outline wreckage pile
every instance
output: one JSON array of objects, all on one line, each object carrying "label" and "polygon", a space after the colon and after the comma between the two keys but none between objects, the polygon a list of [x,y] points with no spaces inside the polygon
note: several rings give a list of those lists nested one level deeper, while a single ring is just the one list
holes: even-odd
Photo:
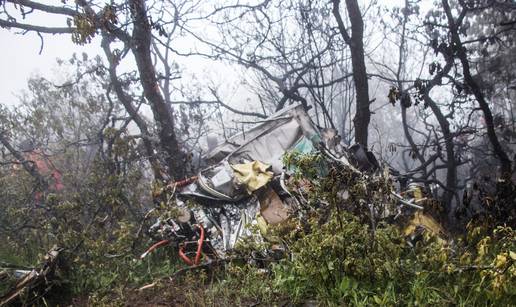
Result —
[{"label": "wreckage pile", "polygon": [[[427,196],[422,187],[416,184],[401,187],[389,168],[381,166],[372,154],[357,144],[348,149],[340,146],[337,134],[330,130],[319,130],[300,106],[295,106],[274,115],[249,131],[235,136],[213,149],[206,157],[212,165],[190,180],[170,185],[168,195],[174,214],[169,211],[150,228],[150,234],[160,241],[157,245],[170,244],[177,246],[179,255],[186,265],[195,267],[222,259],[246,259],[255,266],[239,273],[235,286],[254,289],[257,284],[241,285],[242,280],[253,280],[249,275],[263,281],[263,274],[256,270],[256,264],[280,261],[272,266],[265,264],[264,268],[269,272],[259,292],[262,297],[286,296],[297,303],[315,297],[325,304],[350,303],[360,297],[363,304],[398,304],[402,302],[436,303],[469,301],[461,297],[474,287],[469,282],[487,283],[485,293],[471,297],[471,301],[499,299],[509,301],[514,298],[516,271],[513,264],[516,259],[514,234],[511,228],[502,227],[494,229],[492,241],[481,237],[490,232],[471,224],[471,235],[463,241],[454,242],[433,215],[438,203]],[[436,293],[442,290],[424,290],[419,287],[433,287],[435,283],[452,287],[455,293]],[[463,288],[456,287],[457,282],[468,284]],[[225,274],[223,280],[235,278]]]},{"label": "wreckage pile", "polygon": [[[370,224],[373,230],[380,221],[389,220],[394,221],[413,216],[414,210],[422,210],[422,192],[419,186],[414,186],[413,197],[405,199],[394,191],[394,181],[387,168],[382,169],[373,155],[357,144],[346,151],[340,144],[339,136],[331,130],[319,130],[312,122],[300,104],[278,113],[246,132],[234,136],[210,151],[205,159],[212,165],[201,171],[196,177],[169,185],[166,207],[171,208],[149,230],[152,237],[159,241],[143,254],[142,258],[157,247],[172,243],[178,246],[178,253],[187,265],[199,265],[202,253],[204,261],[224,258],[234,250],[238,243],[251,236],[256,243],[273,242],[276,249],[285,249],[278,238],[270,239],[270,230],[298,222],[306,223],[311,215],[318,214],[321,225],[334,212],[347,211],[363,218],[362,222]],[[427,214],[422,218],[417,214],[419,225],[432,231],[443,233],[438,224]]]}]

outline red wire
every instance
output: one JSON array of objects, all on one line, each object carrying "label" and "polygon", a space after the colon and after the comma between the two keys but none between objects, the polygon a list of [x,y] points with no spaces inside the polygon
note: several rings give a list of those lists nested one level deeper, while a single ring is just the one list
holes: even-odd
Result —
[{"label": "red wire", "polygon": [[179,250],[179,255],[183,261],[187,264],[191,266],[193,265],[193,262],[185,255],[183,250],[184,248],[184,244],[181,244]]},{"label": "red wire", "polygon": [[179,188],[183,187],[192,183],[198,179],[197,175],[192,177],[188,178],[178,181],[175,182],[170,184],[169,186],[174,186],[174,185]]},{"label": "red wire", "polygon": [[170,243],[170,240],[163,240],[158,242],[153,245],[144,253],[142,255],[140,258],[143,258],[148,254],[159,247],[166,245]]},{"label": "red wire", "polygon": [[196,225],[197,229],[198,227],[200,231],[200,237],[198,241],[197,242],[198,246],[197,248],[196,255],[193,262],[188,256],[187,257],[184,253],[185,244],[181,244],[179,250],[179,255],[182,260],[187,264],[191,266],[193,265],[197,265],[200,263],[200,259],[202,252],[202,248],[205,236],[204,229],[201,225]]},{"label": "red wire", "polygon": [[202,226],[200,225],[196,225],[200,230],[200,237],[198,241],[198,246],[196,255],[195,260],[195,265],[198,265],[200,261],[200,257],[201,255],[204,238],[204,230]]}]

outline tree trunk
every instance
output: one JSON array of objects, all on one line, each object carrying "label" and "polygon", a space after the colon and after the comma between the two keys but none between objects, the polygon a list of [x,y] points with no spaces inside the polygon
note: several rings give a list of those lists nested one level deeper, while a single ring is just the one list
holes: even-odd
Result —
[{"label": "tree trunk", "polygon": [[445,205],[447,210],[451,209],[451,203],[453,198],[456,193],[457,185],[457,162],[455,158],[454,144],[453,135],[450,130],[450,126],[448,120],[441,111],[439,107],[430,96],[430,92],[436,85],[441,84],[443,76],[448,75],[454,64],[453,58],[445,55],[446,64],[441,71],[438,72],[428,83],[423,93],[425,104],[430,107],[438,122],[441,128],[445,141],[447,174],[446,177],[446,188],[442,200]]},{"label": "tree trunk", "polygon": [[132,103],[131,99],[125,92],[117,74],[117,63],[118,61],[114,56],[110,49],[110,41],[109,34],[103,32],[103,36],[101,45],[108,60],[110,81],[116,94],[118,99],[122,104],[129,115],[139,129],[143,136],[142,140],[145,151],[153,172],[154,176],[156,180],[162,180],[163,178],[159,162],[155,154],[154,146],[149,138],[151,137],[146,123]]},{"label": "tree trunk", "polygon": [[368,90],[368,82],[364,54],[363,38],[364,26],[360,9],[357,0],[346,0],[346,5],[351,25],[351,37],[345,28],[339,9],[340,0],[332,0],[333,6],[333,13],[337,21],[339,30],[344,40],[350,48],[352,64],[352,68],[356,92],[356,112],[354,120],[355,136],[355,142],[367,147],[368,143],[368,130],[371,114],[369,106],[370,102]]},{"label": "tree trunk", "polygon": [[495,130],[492,112],[480,88],[472,76],[465,48],[463,45],[458,32],[458,26],[452,15],[451,9],[447,0],[442,0],[443,7],[447,17],[449,29],[451,33],[451,39],[458,57],[461,63],[465,82],[475,97],[484,115],[488,138],[493,147],[493,151],[499,160],[501,165],[501,174],[503,178],[511,178],[512,170],[511,165],[511,161],[501,145]]},{"label": "tree trunk", "polygon": [[168,168],[168,173],[172,179],[180,179],[184,177],[185,171],[185,154],[182,152],[174,130],[174,121],[171,108],[165,101],[160,91],[155,69],[152,61],[150,49],[152,36],[151,33],[151,27],[146,12],[145,1],[141,0],[131,0],[130,3],[132,11],[133,26],[132,41],[131,48],[134,55],[144,92],[145,97],[149,103],[153,112],[156,121],[160,145],[165,155],[164,159]]},{"label": "tree trunk", "polygon": [[439,108],[433,99],[430,98],[430,94],[428,90],[424,97],[425,102],[432,110],[442,130],[443,135],[445,143],[446,155],[446,165],[447,169],[446,178],[446,188],[442,200],[448,211],[451,207],[452,200],[456,192],[457,186],[457,163],[455,157],[454,144],[453,140],[453,136],[450,130],[448,121]]}]

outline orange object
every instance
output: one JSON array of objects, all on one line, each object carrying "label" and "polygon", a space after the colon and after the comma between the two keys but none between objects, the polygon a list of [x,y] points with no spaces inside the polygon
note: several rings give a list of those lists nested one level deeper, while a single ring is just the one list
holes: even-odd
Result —
[{"label": "orange object", "polygon": [[185,244],[181,244],[179,248],[179,255],[184,262],[190,266],[197,265],[200,263],[200,259],[202,252],[202,248],[204,240],[204,228],[200,225],[195,225],[200,231],[200,237],[198,241],[197,242],[197,249],[195,257],[193,261],[184,253]]},{"label": "orange object", "polygon": [[149,249],[140,256],[140,259],[142,259],[148,255],[149,253],[158,248],[162,246],[164,246],[170,243],[170,240],[164,240],[160,241],[151,246]]}]

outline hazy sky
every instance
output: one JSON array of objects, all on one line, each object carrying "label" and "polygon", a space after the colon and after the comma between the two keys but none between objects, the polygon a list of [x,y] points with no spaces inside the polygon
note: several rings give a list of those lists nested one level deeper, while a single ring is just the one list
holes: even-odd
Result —
[{"label": "hazy sky", "polygon": [[[91,57],[99,54],[103,57],[103,52],[100,46],[100,39],[96,38],[89,44],[82,46],[72,43],[70,34],[53,35],[43,34],[44,45],[40,55],[41,41],[36,33],[28,33],[24,35],[16,34],[14,30],[0,29],[0,45],[2,49],[0,60],[0,104],[9,105],[15,105],[19,99],[15,96],[27,86],[27,80],[33,75],[38,74],[59,83],[60,74],[57,68],[56,58],[60,58],[66,60],[70,58],[74,52],[79,53],[86,52]],[[174,57],[186,70],[186,72],[204,76],[206,80],[210,79],[217,83],[236,79],[235,72],[225,64],[204,60],[197,57],[191,58],[182,58]],[[53,24],[61,26],[66,24],[64,20],[60,24],[47,15],[41,15],[30,19],[38,24],[49,25]],[[131,55],[121,63],[124,68],[128,65],[134,65]],[[185,46],[192,42],[184,41],[180,45]],[[224,74],[224,81],[219,77]]]},{"label": "hazy sky", "polygon": [[[30,76],[38,73],[47,77],[52,77],[52,67],[56,65],[56,58],[61,58],[66,59],[70,58],[73,52],[85,52],[93,54],[97,54],[97,48],[98,44],[92,44],[85,46],[79,46],[72,43],[70,35],[43,35],[44,41],[44,47],[40,55],[41,41],[36,33],[28,33],[24,35],[14,34],[21,31],[10,30],[0,28],[0,44],[1,48],[0,65],[0,103],[9,105],[16,104],[17,100],[16,95],[22,89],[26,87],[27,81]],[[46,14],[34,12],[25,19],[17,16],[19,22],[43,25],[48,26],[66,26],[65,18],[58,18]],[[51,0],[48,4],[59,4],[61,1]],[[11,9],[10,13],[15,13]]]},{"label": "hazy sky", "polygon": [[[26,88],[27,81],[32,75],[39,74],[58,83],[65,82],[59,80],[60,74],[57,67],[56,59],[60,58],[66,60],[70,58],[74,52],[79,53],[85,52],[92,56],[99,54],[103,56],[99,39],[94,39],[91,43],[84,46],[73,44],[69,34],[57,35],[43,35],[44,41],[43,51],[39,54],[42,40],[34,33],[29,33],[25,35],[18,35],[11,31],[0,28],[0,41],[2,48],[0,59],[0,104],[9,105],[16,105],[18,101],[17,95],[21,90]],[[203,76],[202,81],[216,84],[236,85],[237,89],[220,88],[221,93],[229,104],[238,106],[243,101],[250,99],[251,94],[240,87],[237,78],[237,73],[226,64],[209,61],[197,57],[189,58],[183,58],[173,57],[186,69],[185,73]],[[122,62],[122,66],[133,65],[132,55]],[[47,23],[48,17],[37,18]]]}]

